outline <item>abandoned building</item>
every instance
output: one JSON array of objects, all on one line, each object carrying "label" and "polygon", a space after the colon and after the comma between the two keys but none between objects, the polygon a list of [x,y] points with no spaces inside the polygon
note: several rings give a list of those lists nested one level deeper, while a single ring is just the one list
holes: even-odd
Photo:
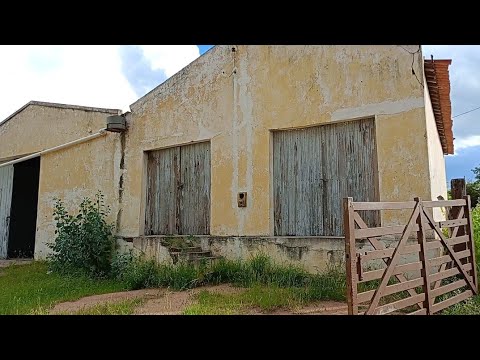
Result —
[{"label": "abandoned building", "polygon": [[[453,141],[448,68],[451,60],[424,60],[419,46],[252,46],[220,45],[213,48],[130,106],[130,112],[32,101],[0,123],[0,258],[23,256],[43,259],[48,253],[47,243],[54,240],[53,198],[62,198],[69,209],[75,209],[84,196],[92,197],[100,189],[111,209],[109,220],[116,225],[117,242],[120,249],[132,248],[160,261],[171,261],[161,241],[165,237],[190,236],[204,249],[228,258],[245,258],[261,250],[279,261],[294,262],[314,271],[342,258],[344,253],[342,199],[350,195],[356,201],[405,201],[418,197],[431,200],[447,196],[444,155],[453,153]],[[368,220],[386,225],[399,223],[400,219],[386,213],[380,218],[372,215]]]}]

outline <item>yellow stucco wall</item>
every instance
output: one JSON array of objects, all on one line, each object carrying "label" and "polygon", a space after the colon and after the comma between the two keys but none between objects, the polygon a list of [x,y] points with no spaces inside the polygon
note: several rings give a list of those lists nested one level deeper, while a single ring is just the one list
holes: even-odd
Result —
[{"label": "yellow stucco wall", "polygon": [[59,198],[63,200],[68,211],[78,211],[78,206],[85,196],[93,199],[97,190],[101,190],[105,197],[105,202],[110,208],[110,213],[106,221],[116,224],[118,213],[119,163],[120,157],[120,134],[107,134],[107,135],[82,144],[77,145],[58,152],[51,153],[41,157],[38,207],[37,220],[37,231],[35,245],[35,258],[44,258],[48,253],[47,243],[54,240],[55,225],[53,218],[54,198]]},{"label": "yellow stucco wall", "polygon": [[44,106],[35,104],[31,104],[21,111],[5,122],[0,124],[0,160],[25,155],[36,152],[84,137],[96,132],[100,129],[105,128],[106,122],[106,116],[111,115],[114,111],[103,112],[53,106]]},{"label": "yellow stucco wall", "polygon": [[[102,137],[55,152],[41,156],[38,205],[37,210],[37,229],[35,241],[35,259],[43,259],[49,251],[46,244],[54,239],[53,200],[54,196],[63,199],[68,210],[77,210],[79,204],[85,196],[93,198],[96,191],[100,190],[104,193],[106,202],[112,208],[108,221],[116,222],[118,211],[118,188],[120,173],[119,165],[121,156],[120,134],[108,133]],[[74,109],[36,105],[30,105],[0,126],[0,160],[36,152],[69,142],[95,133],[106,125],[106,118],[113,112],[86,111],[79,109]]]},{"label": "yellow stucco wall", "polygon": [[[125,171],[125,193],[120,234],[126,236],[142,235],[143,211],[144,151],[197,141],[210,140],[212,161],[211,218],[211,235],[273,235],[270,192],[271,170],[270,158],[271,130],[316,125],[329,122],[351,120],[356,118],[376,116],[380,200],[408,200],[416,196],[431,199],[431,192],[423,87],[412,73],[412,55],[398,46],[237,46],[225,45],[214,48],[131,106],[132,113],[126,138]],[[248,207],[237,208],[236,197],[239,191],[248,191]],[[413,65],[416,75],[423,72],[422,55],[417,53]],[[385,223],[404,221],[398,215],[386,213],[383,217]],[[415,51],[419,47],[410,45],[409,49]]]},{"label": "yellow stucco wall", "polygon": [[[129,129],[125,134],[124,170],[120,169],[122,150],[120,135],[111,133],[87,143],[42,156],[35,256],[42,259],[47,253],[46,242],[53,240],[53,197],[64,198],[69,206],[77,206],[84,196],[93,196],[96,190],[102,190],[112,210],[109,221],[119,222],[118,233],[121,237],[143,235],[145,151],[208,139],[211,143],[212,182],[211,191],[211,234],[221,236],[273,236],[271,181],[271,130],[310,126],[375,116],[377,138],[380,201],[408,201],[416,195],[429,200],[443,190],[441,186],[443,169],[428,115],[424,90],[412,72],[412,55],[398,46],[241,46],[224,45],[215,47],[131,106],[132,113],[127,116]],[[105,126],[106,113],[46,107],[31,105],[0,127],[0,160],[34,152],[88,135]],[[405,220],[399,213],[384,211],[383,224],[401,223]],[[237,208],[237,194],[240,190],[248,192],[248,207]],[[416,53],[413,65],[416,74],[422,74],[423,64],[421,53]],[[123,190],[121,205],[118,196],[120,178],[123,172]],[[415,45],[408,50],[416,51]]]}]

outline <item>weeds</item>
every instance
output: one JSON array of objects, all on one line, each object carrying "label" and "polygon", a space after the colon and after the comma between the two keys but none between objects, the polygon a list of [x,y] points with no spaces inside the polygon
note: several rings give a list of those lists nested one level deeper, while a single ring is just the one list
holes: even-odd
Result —
[{"label": "weeds", "polygon": [[291,265],[284,266],[276,264],[268,257],[264,255],[258,255],[245,262],[222,259],[214,264],[196,267],[184,264],[173,265],[157,264],[152,260],[148,261],[129,255],[124,255],[115,259],[114,266],[116,279],[124,282],[128,289],[134,290],[143,288],[162,287],[168,287],[175,290],[183,290],[209,284],[231,283],[238,286],[249,287],[259,284],[282,288],[292,288],[298,297],[308,301],[323,299],[336,300],[345,300],[346,280],[345,275],[340,267],[330,267],[327,272],[320,274],[311,274],[299,267]]}]

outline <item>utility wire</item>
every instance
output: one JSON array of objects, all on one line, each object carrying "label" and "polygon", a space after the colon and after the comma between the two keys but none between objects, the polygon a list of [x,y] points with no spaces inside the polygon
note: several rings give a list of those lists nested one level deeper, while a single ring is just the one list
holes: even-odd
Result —
[{"label": "utility wire", "polygon": [[[409,51],[409,50],[404,47],[400,45],[397,45],[407,52],[413,56],[420,51],[421,47],[419,46],[418,50],[414,52]],[[480,109],[480,107],[476,107],[478,108],[475,108],[466,112],[453,116],[451,117],[453,118],[461,116],[466,114],[477,110]],[[413,57],[411,68],[412,66],[412,74],[416,77],[418,82],[423,86],[419,80],[413,69],[414,58]]]},{"label": "utility wire", "polygon": [[418,83],[424,88],[424,86],[420,80],[419,79],[416,73],[415,73],[413,65],[415,60],[415,54],[419,53],[421,49],[421,46],[418,47],[417,51],[413,52],[410,51],[404,47],[400,45],[397,45],[400,47],[405,51],[412,55],[412,60],[411,69],[412,75],[414,75]]},{"label": "utility wire", "polygon": [[480,109],[480,107],[476,107],[478,108],[475,108],[466,112],[456,115],[451,118],[453,118],[469,113],[477,110]]},{"label": "utility wire", "polygon": [[[419,46],[418,50],[414,52],[409,51],[409,50],[404,47],[400,45],[397,45],[407,52],[412,55],[413,55],[412,63],[411,68],[412,66],[412,74],[416,77],[418,82],[423,86],[419,80],[413,69],[414,57],[414,55],[420,51],[421,47]],[[475,108],[466,112],[453,116],[451,117],[454,118],[455,118],[480,109],[480,107],[476,107],[478,108]]]},{"label": "utility wire", "polygon": [[400,47],[404,50],[412,55],[413,55],[419,52],[421,48],[419,45],[419,48],[416,50],[418,51],[412,52],[410,51],[404,47],[400,45],[397,45]]}]

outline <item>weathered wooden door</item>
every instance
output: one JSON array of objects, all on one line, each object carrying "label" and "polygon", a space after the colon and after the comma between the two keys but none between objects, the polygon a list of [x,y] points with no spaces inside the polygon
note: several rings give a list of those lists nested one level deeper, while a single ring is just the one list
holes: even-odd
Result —
[{"label": "weathered wooden door", "polygon": [[149,152],[148,156],[147,179],[148,186],[146,208],[146,225],[145,234],[150,235],[197,234],[209,234],[210,218],[210,142],[204,142],[195,144],[181,146]]},{"label": "weathered wooden door", "polygon": [[13,185],[13,181],[14,169],[13,165],[8,166],[0,167],[0,259],[4,259],[7,257],[7,253],[9,233],[9,225],[11,204]]},{"label": "weathered wooden door", "polygon": [[[350,196],[356,201],[377,201],[377,163],[375,133],[375,124],[373,118],[353,121],[325,125],[302,129],[275,131],[273,135],[273,185],[274,207],[274,227],[275,235],[308,236],[343,236],[342,198]],[[372,212],[363,216],[369,224],[376,221],[377,214]]]}]

